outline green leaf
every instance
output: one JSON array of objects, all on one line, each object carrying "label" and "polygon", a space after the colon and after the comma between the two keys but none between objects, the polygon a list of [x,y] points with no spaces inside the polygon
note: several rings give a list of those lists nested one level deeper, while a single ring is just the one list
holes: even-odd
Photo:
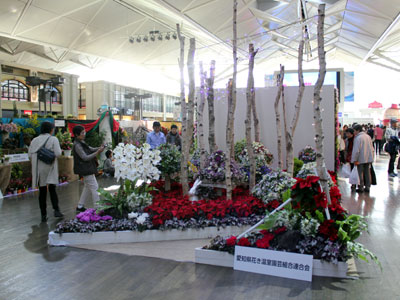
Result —
[{"label": "green leaf", "polygon": [[325,217],[324,217],[323,213],[318,210],[316,210],[315,213],[317,218],[320,223],[323,223],[325,221]]}]

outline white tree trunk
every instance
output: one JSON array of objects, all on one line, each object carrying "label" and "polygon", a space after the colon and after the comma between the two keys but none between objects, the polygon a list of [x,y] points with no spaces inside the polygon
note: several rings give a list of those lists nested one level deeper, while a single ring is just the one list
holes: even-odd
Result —
[{"label": "white tree trunk", "polygon": [[226,167],[226,188],[227,200],[232,199],[232,185],[231,170],[230,165],[234,155],[234,114],[236,106],[236,88],[237,66],[237,0],[234,0],[233,3],[233,77],[228,86],[229,91],[228,104],[227,134],[227,144]]},{"label": "white tree trunk", "polygon": [[282,94],[283,89],[284,71],[284,66],[280,64],[280,70],[278,86],[278,90],[274,105],[276,118],[277,139],[278,165],[279,169],[283,168],[282,147],[282,132],[280,114],[279,108],[279,104]]},{"label": "white tree trunk", "polygon": [[[284,94],[285,90],[283,85],[282,88],[281,94],[282,102],[282,110],[284,125],[285,142],[286,146],[288,142],[288,135],[287,137],[288,128],[287,119],[286,108],[286,104]],[[286,154],[285,169],[286,167],[286,171],[288,167],[288,158]],[[286,150],[286,147],[285,148]]]},{"label": "white tree trunk", "polygon": [[181,172],[180,176],[181,180],[183,194],[186,195],[188,192],[188,170],[187,166],[188,158],[185,154],[186,153],[184,150],[187,145],[187,106],[185,96],[184,70],[184,49],[185,37],[181,36],[180,27],[177,23],[177,32],[180,43],[180,56],[179,60],[180,76],[180,86],[181,90],[180,95],[181,99],[182,127],[182,143],[181,148],[182,146],[181,165]]},{"label": "white tree trunk", "polygon": [[[194,121],[194,115],[195,93],[195,77],[194,73],[195,67],[194,63],[195,45],[195,38],[190,38],[190,41],[187,62],[188,76],[189,80],[188,103],[188,108],[187,129],[187,133],[186,137],[185,137],[187,141],[185,147],[186,167],[187,169],[187,163],[190,157],[190,148],[193,143]],[[189,186],[185,187],[186,192],[184,195],[188,194]]]},{"label": "white tree trunk", "polygon": [[293,143],[293,139],[298,121],[300,113],[301,103],[303,98],[304,90],[304,85],[302,65],[303,59],[304,40],[301,39],[298,52],[298,74],[299,86],[297,100],[295,105],[295,109],[294,114],[291,125],[289,129],[285,128],[287,130],[285,135],[286,139],[286,144],[287,166],[287,172],[293,177],[294,162]]},{"label": "white tree trunk", "polygon": [[207,100],[208,104],[209,124],[209,135],[208,137],[210,154],[214,153],[216,150],[215,128],[215,124],[214,103],[214,88],[213,88],[215,76],[215,60],[211,60],[210,73],[210,77],[206,79],[207,87]]},{"label": "white tree trunk", "polygon": [[[254,45],[249,43],[249,69],[247,87],[246,93],[247,99],[247,111],[245,123],[246,129],[246,137],[247,149],[249,160],[250,165],[249,186],[250,192],[255,185],[256,181],[256,162],[255,157],[254,150],[252,146],[251,129],[251,124],[252,110],[254,114],[255,108],[253,105],[255,103],[254,98],[255,100],[254,79],[253,73],[254,65],[254,58],[258,51],[254,51]],[[256,124],[255,126],[254,130],[256,131]]]},{"label": "white tree trunk", "polygon": [[[320,94],[321,90],[324,80],[326,72],[326,65],[324,45],[324,28],[325,8],[325,4],[321,4],[318,8],[318,22],[317,33],[318,47],[319,69],[319,74],[318,79],[315,85],[313,101],[314,113],[315,142],[317,151],[316,160],[318,176],[320,177],[320,181],[323,189],[327,197],[329,205],[331,202],[328,183],[330,179],[325,163],[324,152],[324,147],[323,143],[324,137],[322,125],[321,111],[320,106],[322,100]],[[330,218],[328,209],[326,209],[327,218]]]},{"label": "white tree trunk", "polygon": [[203,117],[205,102],[206,95],[205,84],[206,74],[203,70],[203,65],[201,61],[199,62],[200,76],[200,81],[199,100],[197,110],[197,133],[198,145],[200,152],[200,169],[204,168],[206,163],[206,154],[204,136],[204,130]]}]

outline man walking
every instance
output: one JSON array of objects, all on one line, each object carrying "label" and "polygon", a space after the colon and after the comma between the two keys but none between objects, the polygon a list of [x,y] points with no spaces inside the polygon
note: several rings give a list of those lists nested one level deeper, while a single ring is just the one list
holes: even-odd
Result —
[{"label": "man walking", "polygon": [[374,130],[374,135],[375,141],[374,139],[376,154],[381,154],[382,150],[382,146],[383,130],[379,125],[376,125],[375,129]]},{"label": "man walking", "polygon": [[356,191],[360,193],[364,192],[369,192],[371,184],[370,166],[374,159],[374,150],[370,136],[363,132],[361,125],[357,124],[353,127],[355,135],[351,161],[353,163],[357,166],[358,173],[359,175],[360,183]]}]

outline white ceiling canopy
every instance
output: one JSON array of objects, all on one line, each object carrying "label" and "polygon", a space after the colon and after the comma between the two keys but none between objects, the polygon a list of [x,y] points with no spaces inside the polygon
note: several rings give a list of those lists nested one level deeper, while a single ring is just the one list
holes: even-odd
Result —
[{"label": "white ceiling canopy", "polygon": [[[0,5],[0,60],[62,71],[78,65],[93,70],[107,60],[111,60],[130,63],[156,71],[170,79],[178,79],[179,42],[172,38],[166,39],[166,34],[175,32],[177,23],[182,24],[182,32],[187,38],[196,37],[196,59],[207,63],[213,59],[217,61],[217,79],[224,81],[231,76],[232,62],[232,0],[27,0],[1,0]],[[356,65],[366,62],[400,71],[400,26],[399,22],[400,0],[238,0],[238,23],[239,71],[247,71],[248,43],[254,43],[259,52],[256,57],[256,64],[265,68],[292,60],[296,60],[299,41],[304,37],[303,26],[307,26],[308,62],[316,61],[317,51],[316,30],[318,5],[326,2],[325,43],[329,61],[351,60]],[[144,42],[143,38],[151,32],[159,32],[155,41]]]}]

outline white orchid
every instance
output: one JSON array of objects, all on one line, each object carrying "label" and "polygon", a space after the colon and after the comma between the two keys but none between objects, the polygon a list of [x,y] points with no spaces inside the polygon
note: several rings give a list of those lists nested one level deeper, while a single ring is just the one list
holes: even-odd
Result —
[{"label": "white orchid", "polygon": [[145,181],[150,180],[158,180],[160,176],[160,172],[156,166],[161,161],[160,151],[156,150],[150,150],[150,145],[145,144],[140,148],[130,144],[125,145],[121,142],[114,150],[113,152],[115,160],[115,177],[118,179],[125,179],[134,180],[138,178]]},{"label": "white orchid", "polygon": [[132,212],[128,214],[128,218],[130,219],[137,218],[139,214],[134,212]]}]

